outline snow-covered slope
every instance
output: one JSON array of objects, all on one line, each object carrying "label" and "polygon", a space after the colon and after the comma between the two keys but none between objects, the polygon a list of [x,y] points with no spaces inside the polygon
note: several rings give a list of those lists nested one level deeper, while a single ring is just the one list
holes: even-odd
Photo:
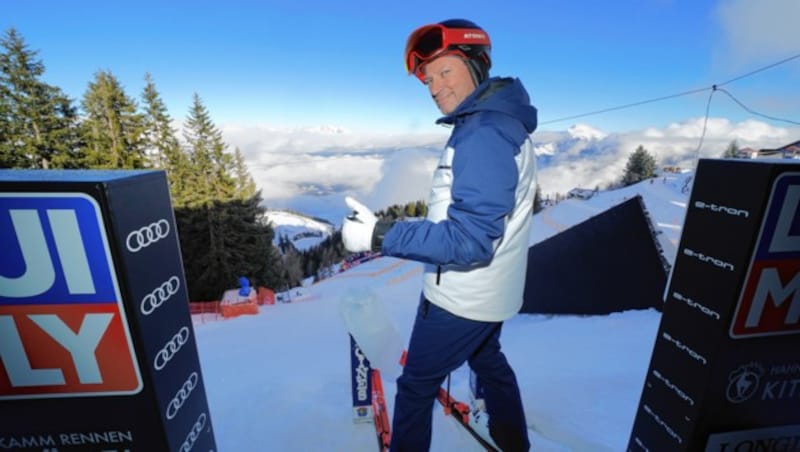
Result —
[{"label": "snow-covered slope", "polygon": [[[280,450],[372,452],[377,446],[372,424],[353,424],[349,367],[349,340],[339,308],[341,298],[356,287],[376,292],[402,337],[409,337],[421,287],[422,264],[384,257],[362,264],[306,288],[290,303],[261,306],[260,314],[194,325],[217,444],[219,451],[265,451]],[[607,452],[625,450],[631,430],[660,319],[658,311],[644,309],[594,317],[519,315],[505,322],[501,341],[519,381],[533,448],[536,452],[559,451]],[[675,245],[679,239],[688,191],[683,189],[688,173],[649,181],[619,190],[603,192],[588,200],[566,200],[534,216],[531,238],[532,245],[640,193],[663,241]],[[481,451],[476,442],[464,433],[438,406],[434,406],[432,451]],[[468,371],[464,366],[452,374],[451,393],[463,400],[469,400]],[[393,407],[396,388],[393,378],[385,378],[384,385],[389,412]]]},{"label": "snow-covered slope", "polygon": [[534,216],[531,237],[531,245],[550,237],[570,227],[638,195],[642,197],[657,233],[657,238],[663,249],[665,258],[672,265],[679,240],[690,190],[693,171],[675,174],[668,174],[616,190],[600,191],[589,200],[570,198],[548,208]]},{"label": "snow-covered slope", "polygon": [[323,220],[316,219],[303,215],[287,211],[270,210],[265,213],[266,220],[271,224],[275,233],[273,243],[277,245],[281,236],[287,237],[294,245],[297,250],[302,251],[306,250],[315,246],[330,236],[334,231],[334,226]]}]

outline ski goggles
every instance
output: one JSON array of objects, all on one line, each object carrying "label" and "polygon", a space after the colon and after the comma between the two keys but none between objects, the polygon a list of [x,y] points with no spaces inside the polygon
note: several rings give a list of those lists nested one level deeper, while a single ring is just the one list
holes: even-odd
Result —
[{"label": "ski goggles", "polygon": [[468,56],[458,49],[458,45],[471,45],[490,46],[489,36],[483,30],[472,28],[447,28],[438,24],[421,26],[410,35],[405,50],[405,65],[407,73],[416,75],[423,82],[425,76],[421,73],[421,68],[425,62],[445,54],[457,54],[463,57]]}]

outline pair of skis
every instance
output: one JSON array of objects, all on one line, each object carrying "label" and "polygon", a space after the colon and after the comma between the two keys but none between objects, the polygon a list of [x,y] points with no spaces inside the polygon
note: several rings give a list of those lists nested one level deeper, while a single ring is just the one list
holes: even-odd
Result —
[{"label": "pair of skis", "polygon": [[475,440],[489,452],[499,452],[499,450],[475,430],[470,423],[470,409],[468,405],[453,398],[444,388],[440,388],[437,399],[444,409],[446,415],[452,416]]},{"label": "pair of skis", "polygon": [[[391,425],[385,400],[380,371],[372,368],[371,372],[372,394],[372,402],[374,417],[374,423],[380,452],[388,452],[391,444]],[[483,447],[490,452],[500,452],[497,448],[477,432],[470,423],[470,408],[466,403],[459,401],[452,397],[446,389],[440,388],[436,400],[442,405],[445,415],[450,416],[463,428]]]},{"label": "pair of skis", "polygon": [[[388,375],[394,375],[399,369],[395,356],[401,355],[399,366],[403,366],[405,362],[405,351],[399,333],[391,321],[387,311],[374,291],[362,286],[350,288],[340,300],[340,312],[356,348],[361,350],[369,363],[361,368],[361,373],[369,368],[369,380],[371,384],[372,408],[378,444],[380,452],[388,452],[391,441],[391,425],[384,395],[381,373],[378,369],[384,369]],[[446,415],[450,416],[488,451],[495,452],[499,450],[470,425],[470,410],[468,405],[453,398],[446,389],[440,388],[437,399],[442,406]],[[358,380],[358,372],[354,370],[354,382]],[[356,355],[352,355],[350,360],[358,360]],[[365,385],[367,381],[361,380],[361,387]]]},{"label": "pair of skis", "polygon": [[371,369],[372,389],[372,402],[374,418],[374,425],[376,430],[379,449],[382,452],[389,452],[391,437],[391,424],[389,420],[389,416],[385,400],[380,371],[377,369]]}]

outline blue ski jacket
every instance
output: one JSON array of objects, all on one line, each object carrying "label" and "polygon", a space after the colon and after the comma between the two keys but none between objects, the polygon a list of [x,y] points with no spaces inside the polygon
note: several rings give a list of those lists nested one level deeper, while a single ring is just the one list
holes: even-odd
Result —
[{"label": "blue ski jacket", "polygon": [[536,162],[530,135],[537,127],[537,111],[530,103],[528,94],[519,79],[493,77],[485,81],[450,114],[437,120],[439,124],[451,125],[453,129],[434,172],[428,203],[428,214],[424,221],[398,222],[386,231],[381,246],[381,254],[424,262],[423,293],[429,301],[458,316],[481,321],[504,321],[517,313],[521,307],[526,274],[530,224],[536,181]]}]

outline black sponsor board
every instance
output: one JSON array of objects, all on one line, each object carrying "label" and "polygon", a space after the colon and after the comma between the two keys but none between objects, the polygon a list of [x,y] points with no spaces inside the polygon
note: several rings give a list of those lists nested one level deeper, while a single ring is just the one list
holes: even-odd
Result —
[{"label": "black sponsor board", "polygon": [[800,162],[779,160],[757,161],[722,159],[701,159],[698,166],[674,266],[665,292],[663,313],[628,445],[630,451],[646,450],[655,451],[797,450],[800,445],[800,300]]},{"label": "black sponsor board", "polygon": [[165,173],[161,171],[129,170],[111,171],[77,170],[0,170],[0,245],[3,253],[0,274],[0,449],[16,450],[83,451],[139,450],[168,451],[207,451],[216,449],[190,313],[178,238]]},{"label": "black sponsor board", "polygon": [[528,253],[528,266],[521,313],[599,315],[633,309],[661,308],[662,302],[661,295],[667,280],[668,271],[658,243],[654,236],[654,228],[647,214],[641,196],[635,196],[529,248]]}]

